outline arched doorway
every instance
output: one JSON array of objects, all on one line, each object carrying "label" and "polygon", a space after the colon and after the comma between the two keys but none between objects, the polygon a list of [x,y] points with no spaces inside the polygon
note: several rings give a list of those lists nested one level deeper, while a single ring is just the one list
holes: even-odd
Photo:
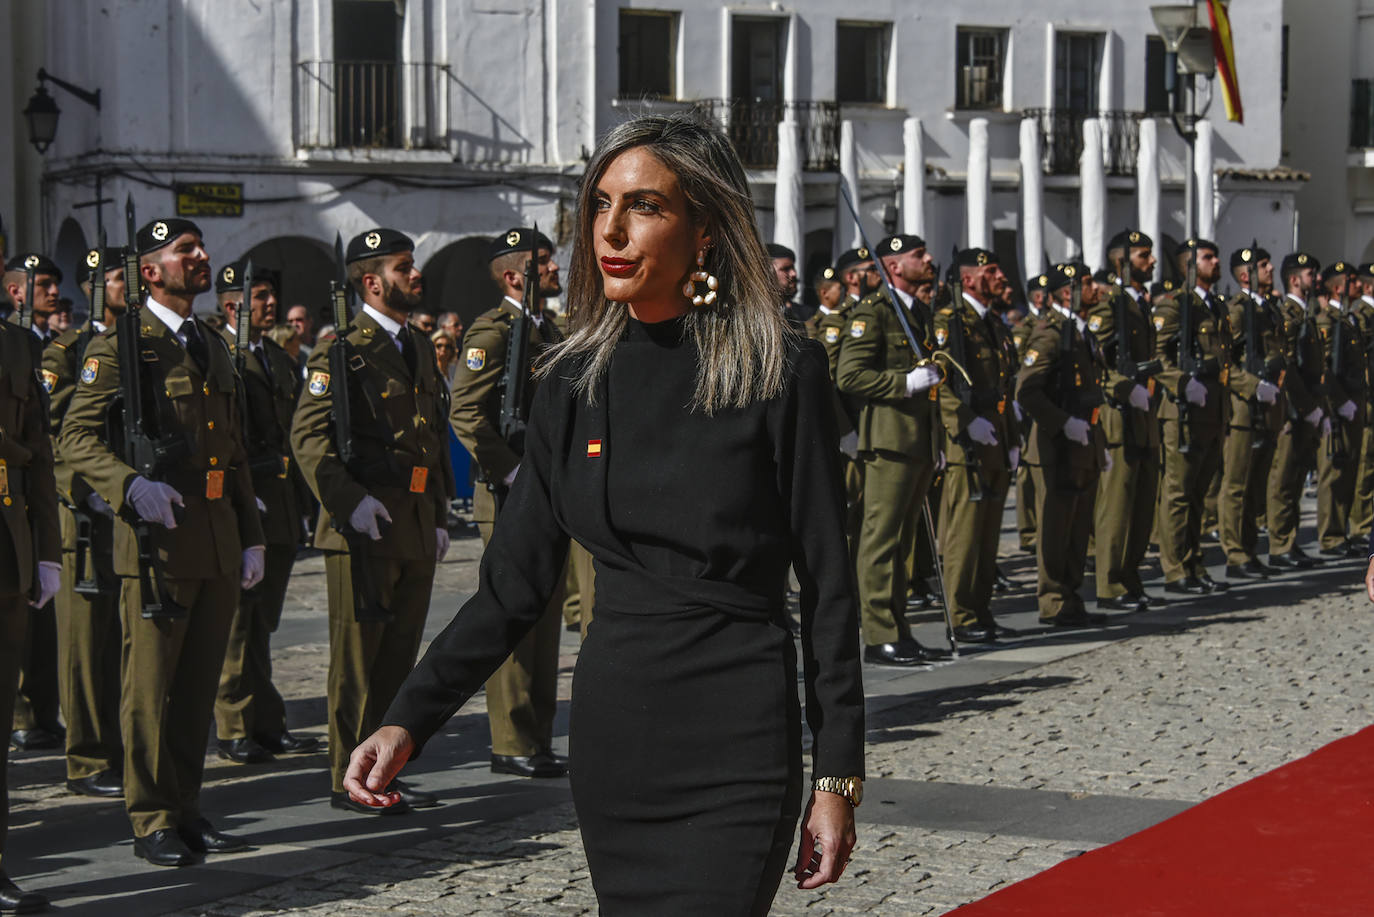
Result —
[{"label": "arched doorway", "polygon": [[336,274],[335,261],[331,247],[322,241],[302,236],[281,236],[257,244],[240,257],[251,258],[256,266],[265,266],[281,272],[281,288],[278,292],[280,313],[277,317],[279,323],[283,321],[289,308],[297,304],[306,305],[316,327],[334,322],[330,312],[330,283]]},{"label": "arched doorway", "polygon": [[89,314],[89,304],[79,286],[77,279],[77,272],[90,248],[83,231],[78,223],[72,217],[64,219],[59,229],[51,257],[62,271],[63,279],[60,289],[60,296],[73,300],[73,322],[81,320],[83,316]]},{"label": "arched doorway", "polygon": [[501,299],[501,292],[489,272],[487,253],[490,237],[473,236],[453,242],[436,252],[421,269],[424,279],[424,299],[421,309],[437,314],[450,311],[459,313],[465,327],[469,327],[477,316],[495,307]]}]

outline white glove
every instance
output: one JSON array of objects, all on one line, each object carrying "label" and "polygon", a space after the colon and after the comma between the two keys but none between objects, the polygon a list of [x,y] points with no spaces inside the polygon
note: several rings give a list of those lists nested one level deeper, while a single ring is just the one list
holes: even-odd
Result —
[{"label": "white glove", "polygon": [[1020,453],[1020,449],[1016,447],[1012,447],[1009,451],[1009,471],[1014,474],[1019,467]]},{"label": "white glove", "polygon": [[243,549],[242,556],[242,569],[241,588],[246,590],[254,587],[263,579],[265,568],[265,548],[262,544]]},{"label": "white glove", "polygon": [[30,601],[30,605],[36,608],[41,608],[48,604],[60,588],[61,564],[56,562],[48,561],[39,561],[37,571],[39,590],[38,599]]},{"label": "white glove", "polygon": [[1083,419],[1071,416],[1064,423],[1062,429],[1068,439],[1084,446],[1088,445],[1089,439],[1090,424]]},{"label": "white glove", "polygon": [[946,468],[947,462],[944,450],[939,450],[937,458],[936,469],[938,471],[942,471]]},{"label": "white glove", "polygon": [[1332,432],[1332,426],[1329,418],[1322,418],[1320,426],[1320,435],[1324,437],[1330,436]]},{"label": "white glove", "polygon": [[1104,472],[1111,472],[1114,462],[1110,450],[1104,450],[1103,454],[1104,462]]},{"label": "white glove", "polygon": [[378,520],[392,521],[384,505],[370,495],[365,495],[350,516],[349,523],[353,531],[368,535],[374,542],[382,537]]},{"label": "white glove", "polygon": [[968,426],[967,431],[970,437],[977,443],[988,446],[994,446],[999,443],[995,433],[995,428],[991,421],[979,416],[974,419]]},{"label": "white glove", "polygon": [[1206,386],[1194,378],[1190,377],[1186,383],[1184,393],[1187,401],[1199,407],[1205,406],[1206,402]]},{"label": "white glove", "polygon": [[858,439],[857,432],[852,430],[840,438],[839,443],[839,451],[850,459],[856,459],[858,454]]},{"label": "white glove", "polygon": [[1261,402],[1265,404],[1275,404],[1279,391],[1277,386],[1265,380],[1260,380],[1257,385],[1256,392],[1256,398]]},{"label": "white glove", "polygon": [[440,527],[436,527],[436,563],[442,562],[450,546],[450,537],[446,528]]},{"label": "white glove", "polygon": [[177,528],[172,508],[173,505],[185,506],[181,496],[174,488],[167,484],[150,480],[140,475],[134,478],[128,486],[126,497],[143,521],[161,524],[169,530]]},{"label": "white glove", "polygon": [[1320,427],[1323,416],[1323,410],[1319,407],[1313,409],[1304,419],[1306,422],[1315,427]]},{"label": "white glove", "polygon": [[266,514],[268,511],[267,506],[261,498],[255,496],[255,502],[258,509],[261,514]]},{"label": "white glove", "polygon": [[96,513],[109,517],[113,517],[113,511],[111,506],[98,494],[93,491],[88,496],[86,501],[89,508]]},{"label": "white glove", "polygon": [[1346,421],[1348,422],[1353,420],[1356,412],[1356,406],[1353,400],[1348,400],[1337,409],[1337,413]]},{"label": "white glove", "polygon": [[508,473],[503,480],[503,484],[508,488],[513,485],[513,483],[518,473],[520,466],[518,465]]},{"label": "white glove", "polygon": [[1137,410],[1142,411],[1148,411],[1150,406],[1148,390],[1143,386],[1137,384],[1133,388],[1128,396],[1130,405]]},{"label": "white glove", "polygon": [[1018,401],[1013,400],[1012,405],[1015,417],[1018,423],[1022,422],[1024,419],[1023,411]]},{"label": "white glove", "polygon": [[911,370],[906,376],[907,395],[912,396],[918,393],[929,389],[940,381],[940,374],[933,366],[921,366]]}]

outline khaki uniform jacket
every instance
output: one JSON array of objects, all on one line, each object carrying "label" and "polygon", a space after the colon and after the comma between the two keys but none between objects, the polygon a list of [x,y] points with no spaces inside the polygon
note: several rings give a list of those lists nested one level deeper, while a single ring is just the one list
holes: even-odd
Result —
[{"label": "khaki uniform jacket", "polygon": [[1279,300],[1279,311],[1282,321],[1283,350],[1286,361],[1286,371],[1282,388],[1290,409],[1290,419],[1303,419],[1319,407],[1324,408],[1323,394],[1324,356],[1320,335],[1306,305],[1286,295]]},{"label": "khaki uniform jacket", "polygon": [[43,398],[28,331],[8,322],[0,322],[0,458],[6,469],[5,493],[0,496],[0,514],[14,549],[15,580],[0,579],[0,593],[23,594],[31,589],[38,561],[61,562],[61,545],[53,467],[53,456]]},{"label": "khaki uniform jacket", "polygon": [[[500,434],[501,379],[505,366],[511,327],[521,310],[508,299],[503,299],[501,305],[479,316],[467,330],[459,351],[458,370],[454,380],[449,421],[458,439],[474,458],[486,481],[500,483],[519,465],[522,457]],[[554,313],[544,309],[540,326],[531,325],[529,352],[531,363],[546,349],[562,340],[562,335],[553,320]],[[534,397],[535,386],[532,380],[525,390],[527,413]]]},{"label": "khaki uniform jacket", "polygon": [[1164,367],[1157,377],[1165,389],[1166,396],[1160,407],[1159,417],[1164,420],[1179,420],[1181,402],[1188,405],[1189,429],[1194,432],[1221,432],[1230,419],[1231,398],[1225,396],[1229,386],[1233,340],[1229,321],[1223,309],[1219,318],[1192,290],[1175,295],[1191,297],[1191,315],[1198,369],[1196,377],[1206,388],[1205,405],[1200,407],[1185,400],[1186,377],[1180,366],[1180,305],[1177,297],[1162,297],[1154,302],[1152,316],[1156,337],[1156,355]]},{"label": "khaki uniform jacket", "polygon": [[[1088,328],[1099,344],[1104,362],[1104,393],[1108,401],[1108,410],[1113,411],[1120,420],[1121,432],[1126,441],[1157,453],[1160,442],[1156,411],[1160,401],[1154,378],[1144,383],[1151,396],[1151,410],[1146,412],[1135,409],[1129,403],[1130,394],[1136,384],[1135,380],[1119,372],[1118,354],[1124,340],[1130,361],[1137,364],[1155,360],[1156,348],[1154,328],[1143,307],[1122,287],[1114,285],[1088,312]],[[1118,329],[1118,318],[1121,313],[1121,300],[1124,300],[1126,329]]]},{"label": "khaki uniform jacket", "polygon": [[845,299],[834,311],[826,312],[818,311],[807,321],[807,330],[812,338],[820,341],[826,353],[832,381],[836,380],[839,355],[845,332],[848,328],[848,314],[857,303],[851,299]]},{"label": "khaki uniform jacket", "polygon": [[[79,475],[75,475],[55,444],[66,412],[76,388],[79,369],[89,342],[100,333],[88,324],[78,328],[69,329],[49,343],[43,353],[42,382],[49,395],[49,413],[51,433],[54,439],[55,478],[59,497],[59,513],[63,550],[74,551],[76,547],[76,523],[68,504],[89,511],[87,499],[94,489]],[[97,524],[92,536],[106,532],[106,526]],[[99,551],[109,551],[113,545],[108,543],[96,546]]]},{"label": "khaki uniform jacket", "polygon": [[[331,523],[336,517],[344,526],[363,498],[370,495],[384,505],[392,521],[371,548],[375,557],[406,559],[436,556],[436,529],[446,524],[448,497],[446,477],[444,410],[445,387],[430,340],[423,333],[412,331],[417,363],[413,377],[394,338],[367,313],[360,311],[345,334],[352,353],[347,379],[333,379],[329,355],[337,343],[332,340],[316,346],[307,362],[307,379],[291,424],[291,446],[301,471],[322,506],[314,544],[323,551],[346,552],[347,540]],[[347,467],[340,457],[335,440],[332,407],[335,390],[346,384],[351,412],[354,462]]]},{"label": "khaki uniform jacket", "polygon": [[[1284,352],[1283,320],[1272,300],[1258,304],[1246,290],[1240,290],[1228,303],[1229,320],[1234,333],[1232,362],[1239,370],[1232,373],[1231,407],[1232,411],[1231,426],[1240,429],[1254,429],[1271,434],[1278,432],[1284,422],[1286,409],[1281,396],[1272,406],[1255,401],[1254,394],[1261,379],[1280,386],[1288,365]],[[1244,369],[1247,360],[1249,345],[1246,322],[1246,313],[1250,303],[1254,304],[1254,320],[1260,341],[1259,358],[1263,365],[1262,374],[1256,375]],[[1260,411],[1260,425],[1255,424],[1256,410]]]},{"label": "khaki uniform jacket", "polygon": [[1367,397],[1374,400],[1374,359],[1371,355],[1371,348],[1374,348],[1374,306],[1362,296],[1354,301],[1351,312],[1352,317],[1356,322],[1360,329],[1364,338]]},{"label": "khaki uniform jacket", "polygon": [[[933,401],[938,388],[908,396],[906,377],[919,361],[899,323],[888,294],[884,291],[872,294],[850,309],[837,361],[836,380],[841,394],[857,407],[855,417],[859,451],[880,450],[904,454],[925,461],[935,461],[938,451]],[[913,328],[920,335],[928,325],[920,314],[909,312]],[[923,343],[929,353],[934,346],[926,339]]]},{"label": "khaki uniform jacket", "polygon": [[[145,311],[140,316],[139,351],[142,363],[144,391],[149,405],[155,407],[163,437],[182,437],[189,454],[157,477],[180,492],[185,508],[183,521],[173,530],[151,525],[152,543],[169,578],[184,580],[217,578],[238,574],[243,548],[265,544],[242,439],[233,363],[219,336],[202,322],[196,324],[210,358],[204,374],[172,331],[154,315]],[[118,514],[124,511],[127,486],[138,473],[115,454],[107,440],[107,424],[117,423],[121,413],[112,410],[121,391],[117,328],[92,338],[85,352],[78,383],[66,411],[57,447],[73,473],[81,476]],[[137,545],[131,526],[121,519],[115,525],[114,571],[124,577],[138,576]]]},{"label": "khaki uniform jacket", "polygon": [[[1061,476],[1062,483],[1075,488],[1085,487],[1104,468],[1103,457],[1106,439],[1099,421],[1099,410],[1104,401],[1102,382],[1106,367],[1092,332],[1084,333],[1054,308],[1032,329],[1017,378],[1016,399],[1034,421],[1027,448],[1026,462]],[[1062,427],[1071,416],[1090,423],[1089,441],[1086,446],[1065,437]]]},{"label": "khaki uniform jacket", "polygon": [[[968,404],[958,393],[965,380],[953,369],[938,389],[938,409],[946,440],[944,447],[948,464],[968,464],[964,446],[959,440],[976,417],[984,417],[993,424],[998,443],[994,447],[971,443],[983,468],[988,471],[1010,472],[1008,450],[1017,443],[1014,414],[1010,408],[1011,393],[1015,380],[1015,348],[1010,334],[997,316],[989,310],[984,320],[962,295],[954,306],[946,305],[934,314],[933,323],[936,346],[948,349],[962,364],[972,380]],[[964,354],[957,353],[956,322],[963,328]]]},{"label": "khaki uniform jacket", "polygon": [[[1349,399],[1360,409],[1354,421],[1359,423],[1367,395],[1364,337],[1355,319],[1347,311],[1328,305],[1316,313],[1315,324],[1321,340],[1324,358],[1323,383],[1327,396],[1327,411],[1334,424],[1344,421],[1335,411]],[[1341,351],[1337,355],[1338,336]]]},{"label": "khaki uniform jacket", "polygon": [[[290,435],[294,411],[299,399],[302,381],[295,362],[280,345],[264,335],[259,340],[272,374],[269,378],[259,357],[250,352],[244,362],[243,384],[248,416],[245,420],[245,445],[255,493],[267,508],[262,523],[267,545],[297,546],[304,541],[305,483],[291,452]],[[222,333],[231,352],[237,357],[236,337],[226,326]]]}]

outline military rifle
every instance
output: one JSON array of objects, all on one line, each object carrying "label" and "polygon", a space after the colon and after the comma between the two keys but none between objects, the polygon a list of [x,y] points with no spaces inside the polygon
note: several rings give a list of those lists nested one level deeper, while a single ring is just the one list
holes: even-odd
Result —
[{"label": "military rifle", "polygon": [[1191,448],[1190,414],[1191,406],[1186,394],[1188,382],[1196,377],[1199,370],[1196,337],[1192,314],[1193,300],[1197,283],[1196,264],[1196,247],[1190,253],[1185,274],[1185,288],[1178,297],[1179,307],[1178,362],[1182,377],[1179,392],[1176,400],[1178,409],[1178,450],[1180,454],[1188,454]]},{"label": "military rifle", "polygon": [[[360,469],[355,445],[350,396],[350,371],[365,368],[361,356],[355,358],[347,336],[350,324],[348,282],[341,234],[336,233],[335,249],[336,271],[330,290],[335,333],[329,354],[332,399],[331,406],[335,446],[340,461],[356,476]],[[332,524],[347,543],[354,604],[354,617],[357,622],[384,622],[392,619],[391,611],[382,601],[371,563],[372,539],[365,533],[353,530],[348,518],[332,515]],[[387,525],[385,520],[377,519],[378,531],[385,532]],[[241,319],[239,334],[243,336],[245,324]]]},{"label": "military rifle", "polygon": [[246,438],[247,428],[252,423],[247,393],[247,360],[251,345],[250,340],[251,304],[253,273],[252,260],[248,259],[244,265],[242,294],[235,313],[235,366],[238,379],[237,391],[241,418]]},{"label": "military rifle", "polygon": [[[191,454],[190,444],[184,436],[160,434],[160,417],[155,405],[159,404],[155,391],[146,391],[142,374],[142,352],[140,339],[141,285],[139,281],[136,219],[131,194],[126,201],[128,244],[125,255],[125,311],[116,321],[116,341],[120,372],[121,458],[138,474],[150,480],[158,480],[170,469],[184,466]],[[133,530],[136,539],[141,600],[140,615],[145,618],[184,618],[189,611],[170,597],[167,587],[165,573],[152,538],[151,523],[144,520],[126,500],[121,514]],[[185,510],[173,505],[174,516],[179,523]]]},{"label": "military rifle", "polygon": [[[102,587],[93,555],[93,520],[86,507],[68,499],[66,493],[58,493],[72,514],[75,525],[74,592],[88,596],[101,594],[110,591]],[[106,235],[101,229],[98,248],[87,256],[87,266],[91,271],[91,323],[97,315],[103,317],[106,299],[104,254],[106,247]],[[86,344],[95,330],[90,323],[80,332],[75,342],[75,365],[79,368],[82,364]]]},{"label": "military rifle", "polygon": [[[1254,299],[1258,292],[1257,269],[1257,240],[1252,240],[1251,259],[1247,265],[1248,279],[1248,288],[1242,290],[1243,302],[1243,330],[1245,341],[1244,369],[1264,381],[1269,381],[1268,371],[1258,319],[1259,306]],[[1270,432],[1265,412],[1265,404],[1254,396],[1250,401],[1250,426],[1255,435],[1252,439],[1251,448],[1257,450],[1265,448]]]},{"label": "military rifle", "polygon": [[[957,364],[961,366],[967,362],[967,344],[963,320],[959,314],[963,306],[963,294],[959,271],[956,245],[946,276],[946,282],[952,314],[948,329],[950,349]],[[969,501],[976,503],[984,500],[988,487],[987,480],[978,452],[978,447],[966,429],[955,434],[954,440],[963,449],[969,488]],[[957,376],[953,381],[953,388],[956,395],[974,414],[980,415],[975,391],[970,378],[965,373],[960,380]]]},{"label": "military rifle", "polygon": [[[526,403],[530,374],[529,348],[533,317],[540,310],[538,259],[538,229],[536,223],[531,236],[530,256],[524,267],[520,316],[511,323],[502,375],[499,381],[500,403],[498,430],[501,436],[517,454],[523,454],[524,443],[528,418]],[[493,489],[499,506],[504,500],[505,488],[501,481],[487,483]]]}]

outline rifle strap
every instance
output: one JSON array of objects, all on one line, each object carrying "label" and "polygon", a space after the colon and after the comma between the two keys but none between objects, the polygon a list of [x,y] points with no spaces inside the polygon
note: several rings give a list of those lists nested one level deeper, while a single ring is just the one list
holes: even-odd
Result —
[{"label": "rifle strap", "polygon": [[349,379],[356,387],[367,406],[380,438],[389,444],[393,441],[395,432],[391,427],[384,409],[383,399],[371,374],[366,372],[367,362],[361,353],[353,349],[348,363]]}]

